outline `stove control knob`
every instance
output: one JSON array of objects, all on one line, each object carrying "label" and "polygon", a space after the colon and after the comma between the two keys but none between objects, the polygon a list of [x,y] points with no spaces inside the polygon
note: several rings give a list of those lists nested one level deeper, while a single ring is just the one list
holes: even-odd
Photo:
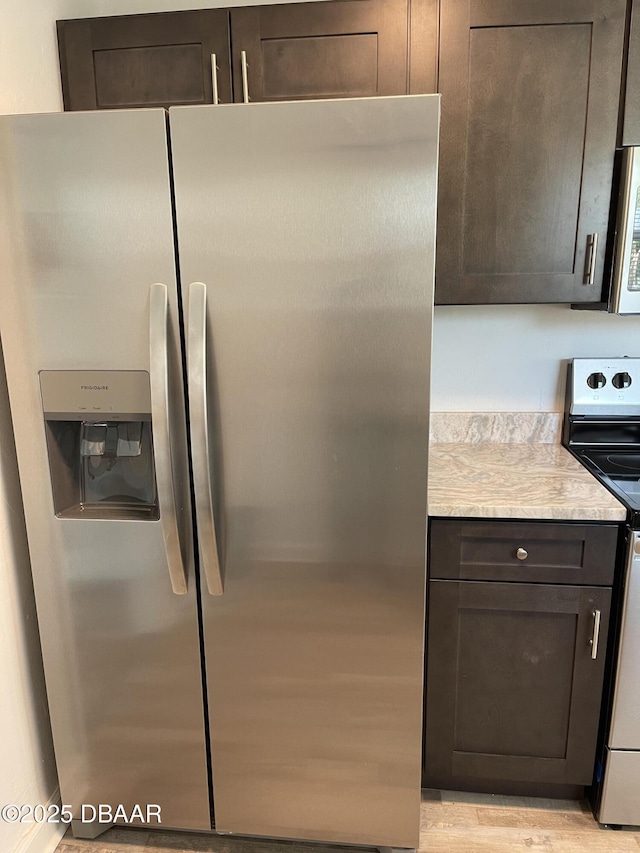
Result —
[{"label": "stove control knob", "polygon": [[614,375],[612,382],[615,388],[620,389],[628,388],[632,383],[632,379],[630,375],[626,372],[619,372]]},{"label": "stove control knob", "polygon": [[606,378],[603,373],[599,372],[591,373],[587,379],[587,383],[590,388],[595,389],[599,389],[603,387],[606,383]]}]

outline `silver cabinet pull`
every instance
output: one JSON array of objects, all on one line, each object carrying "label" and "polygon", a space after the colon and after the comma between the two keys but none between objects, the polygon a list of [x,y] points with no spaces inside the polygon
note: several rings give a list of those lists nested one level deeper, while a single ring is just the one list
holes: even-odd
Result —
[{"label": "silver cabinet pull", "polygon": [[150,344],[150,379],[152,426],[156,475],[156,483],[161,525],[171,585],[174,593],[180,595],[187,593],[187,574],[182,555],[177,521],[171,453],[169,399],[168,330],[168,300],[166,284],[156,283],[150,286],[149,338]]},{"label": "silver cabinet pull", "polygon": [[219,103],[218,82],[218,78],[217,74],[218,70],[217,61],[217,57],[215,53],[211,53],[211,64],[212,86],[212,103],[217,106]]},{"label": "silver cabinet pull", "polygon": [[206,331],[206,285],[200,282],[190,283],[189,292],[187,343],[187,362],[190,427],[195,503],[200,555],[208,590],[211,595],[223,595],[223,585],[217,543],[211,486],[207,404]]},{"label": "silver cabinet pull", "polygon": [[591,659],[596,660],[598,652],[599,636],[600,630],[601,614],[601,610],[593,610],[593,616],[594,620],[592,637],[590,641],[591,649]]},{"label": "silver cabinet pull", "polygon": [[594,285],[597,254],[598,233],[595,233],[587,235],[587,242],[584,273],[583,284],[590,285]]},{"label": "silver cabinet pull", "polygon": [[519,560],[523,561],[527,559],[528,557],[528,553],[524,548],[520,547],[516,550],[516,555]]},{"label": "silver cabinet pull", "polygon": [[250,100],[249,96],[248,75],[248,67],[246,51],[242,50],[241,53],[242,79],[243,101],[246,104],[248,104]]}]

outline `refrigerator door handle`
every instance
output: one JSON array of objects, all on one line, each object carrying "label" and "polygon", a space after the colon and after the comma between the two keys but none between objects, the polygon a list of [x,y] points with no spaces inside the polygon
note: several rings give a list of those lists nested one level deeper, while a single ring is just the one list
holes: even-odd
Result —
[{"label": "refrigerator door handle", "polygon": [[250,102],[248,76],[248,64],[246,51],[242,50],[241,53],[241,63],[242,81],[243,103],[247,104]]},{"label": "refrigerator door handle", "polygon": [[223,583],[217,545],[210,472],[210,460],[208,435],[206,342],[206,284],[199,282],[192,282],[189,288],[188,328],[187,337],[187,362],[191,444],[196,515],[200,555],[209,594],[218,596],[223,594]]},{"label": "refrigerator door handle", "polygon": [[212,102],[215,106],[219,104],[218,77],[217,73],[218,71],[217,61],[217,57],[215,53],[211,53],[211,63],[212,85]]},{"label": "refrigerator door handle", "polygon": [[168,300],[166,284],[156,283],[150,286],[149,338],[150,348],[150,377],[152,428],[156,473],[156,483],[161,525],[171,584],[174,593],[180,595],[187,593],[187,574],[181,551],[176,509],[171,454],[169,409],[168,320]]}]

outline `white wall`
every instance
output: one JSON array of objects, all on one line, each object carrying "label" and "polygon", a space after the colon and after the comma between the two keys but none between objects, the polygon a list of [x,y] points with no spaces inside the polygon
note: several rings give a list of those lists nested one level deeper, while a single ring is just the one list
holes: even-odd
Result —
[{"label": "white wall", "polygon": [[622,317],[599,312],[571,310],[568,305],[526,306],[442,306],[435,309],[432,373],[432,411],[563,411],[566,368],[566,361],[573,357],[608,357],[624,355],[640,357],[640,317]]},{"label": "white wall", "polygon": [[54,0],[48,3],[44,0],[0,0],[0,113],[52,111],[61,109],[60,86],[54,73],[58,55],[55,37],[55,9],[63,4]]}]

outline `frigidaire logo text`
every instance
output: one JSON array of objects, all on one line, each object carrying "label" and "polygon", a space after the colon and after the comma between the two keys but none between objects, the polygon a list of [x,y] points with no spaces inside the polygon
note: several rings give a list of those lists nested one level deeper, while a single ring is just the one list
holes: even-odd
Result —
[{"label": "frigidaire logo text", "polygon": [[109,385],[81,385],[81,390],[104,391],[109,390]]}]

